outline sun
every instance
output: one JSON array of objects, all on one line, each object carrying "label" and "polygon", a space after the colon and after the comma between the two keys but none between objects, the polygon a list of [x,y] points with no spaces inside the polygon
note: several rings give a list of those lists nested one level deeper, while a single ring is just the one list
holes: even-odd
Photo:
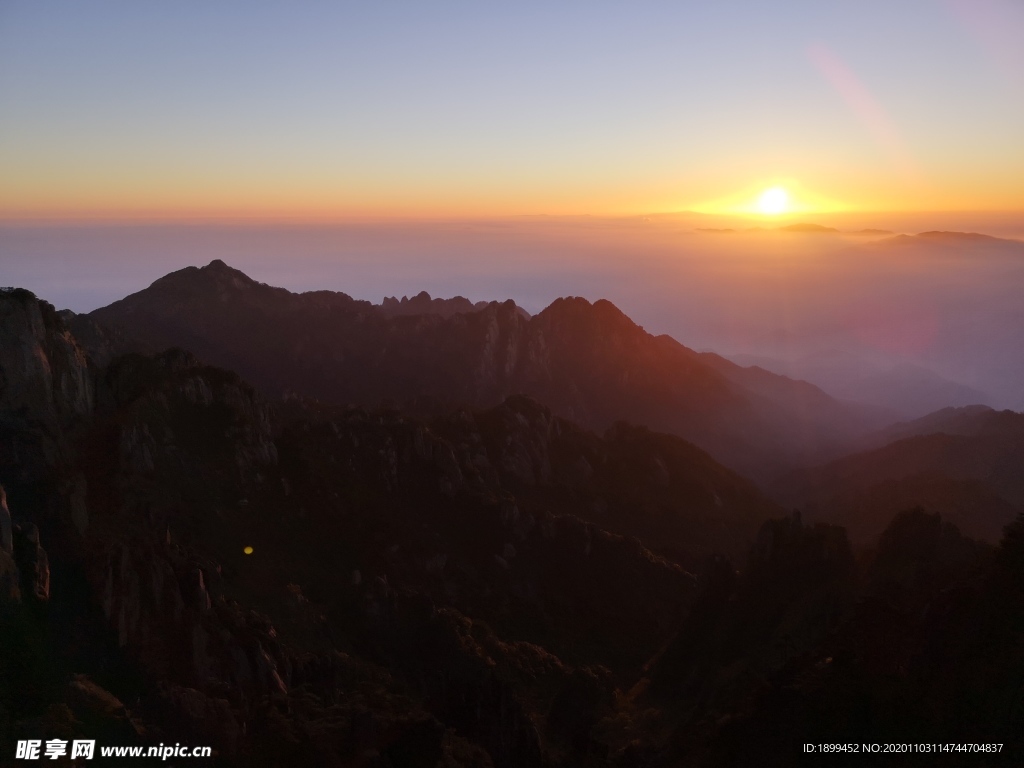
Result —
[{"label": "sun", "polygon": [[810,191],[797,178],[776,176],[755,180],[730,195],[695,205],[689,203],[686,209],[698,213],[716,215],[734,215],[750,217],[775,219],[802,214],[828,213],[849,210],[849,206],[829,197]]},{"label": "sun", "polygon": [[789,206],[789,196],[786,190],[781,187],[776,186],[767,189],[762,192],[758,198],[756,207],[760,213],[767,215],[777,215],[785,212]]}]

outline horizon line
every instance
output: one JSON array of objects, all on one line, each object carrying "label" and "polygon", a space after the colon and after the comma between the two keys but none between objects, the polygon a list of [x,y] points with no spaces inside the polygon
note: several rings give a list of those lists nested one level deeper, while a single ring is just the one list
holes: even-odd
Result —
[{"label": "horizon line", "polygon": [[688,216],[717,219],[739,219],[763,222],[800,220],[805,221],[819,217],[884,216],[1015,215],[1024,216],[1024,208],[1014,209],[945,208],[941,209],[872,209],[812,212],[806,211],[771,215],[727,212],[715,213],[686,209],[654,211],[638,213],[542,213],[438,214],[366,214],[313,216],[302,214],[177,214],[170,213],[136,214],[15,214],[0,212],[0,225],[122,224],[127,225],[178,224],[185,225],[220,224],[255,225],[264,224],[349,224],[477,222],[534,219],[563,220],[641,220],[653,217]]}]

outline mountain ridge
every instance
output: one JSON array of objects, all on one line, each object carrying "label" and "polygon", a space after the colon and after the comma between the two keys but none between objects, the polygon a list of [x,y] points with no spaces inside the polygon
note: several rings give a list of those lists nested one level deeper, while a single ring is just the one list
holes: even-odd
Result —
[{"label": "mountain ridge", "polygon": [[183,346],[207,361],[238,371],[269,393],[299,392],[337,403],[408,403],[413,397],[445,407],[493,405],[512,394],[528,394],[553,408],[558,414],[600,430],[621,419],[674,433],[696,443],[742,473],[761,477],[814,456],[839,454],[844,441],[881,420],[853,406],[837,402],[816,387],[702,356],[671,338],[651,336],[606,299],[560,298],[536,315],[526,318],[513,301],[493,302],[471,313],[387,315],[376,306],[339,292],[319,291],[298,294],[259,283],[218,260],[203,268],[189,267],[161,278],[147,288],[88,314],[93,320],[131,334],[154,347]]},{"label": "mountain ridge", "polygon": [[914,235],[902,234],[886,237],[871,243],[870,247],[912,246],[927,243],[952,246],[963,245],[985,246],[1012,245],[1024,248],[1024,244],[1021,240],[1010,238],[1003,238],[976,232],[946,231],[933,230],[918,233]]}]

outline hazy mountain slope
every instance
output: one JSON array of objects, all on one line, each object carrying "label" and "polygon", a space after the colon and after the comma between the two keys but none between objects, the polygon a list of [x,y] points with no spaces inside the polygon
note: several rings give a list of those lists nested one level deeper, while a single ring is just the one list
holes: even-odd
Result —
[{"label": "hazy mountain slope", "polygon": [[1011,411],[997,411],[985,405],[970,405],[959,407],[948,407],[937,410],[919,418],[890,425],[879,431],[865,436],[862,444],[867,448],[880,447],[889,443],[906,438],[923,435],[940,434],[967,436],[976,436],[983,433],[992,434],[1003,432],[1011,433],[1020,428],[1021,415]]},{"label": "hazy mountain slope", "polygon": [[847,525],[853,538],[862,541],[877,535],[894,512],[918,504],[940,513],[970,535],[992,542],[1024,506],[1024,414],[978,407],[942,410],[921,419],[896,425],[871,437],[870,443],[894,440],[880,447],[854,454],[816,468],[800,471],[776,483],[777,496],[792,504],[803,505],[814,516]]},{"label": "hazy mountain slope", "polygon": [[796,360],[786,360],[756,355],[731,355],[730,359],[742,366],[758,366],[779,374],[812,382],[834,397],[869,404],[907,418],[919,417],[947,406],[963,406],[986,403],[990,397],[981,391],[942,377],[922,366],[904,362],[884,364],[871,362],[852,353],[832,350],[802,357]]},{"label": "hazy mountain slope", "polygon": [[762,520],[783,512],[750,482],[717,463],[707,453],[679,438],[619,422],[600,437],[552,414],[547,408],[528,398],[517,395],[494,408],[473,414],[462,411],[432,424],[432,429],[454,445],[464,480],[494,489],[504,488],[514,493],[521,511],[542,516],[550,508],[568,512],[614,532],[637,537],[647,547],[694,570],[712,552],[736,555],[745,552]]},{"label": "hazy mountain slope", "polygon": [[460,405],[488,407],[513,394],[525,393],[552,407],[556,413],[601,431],[619,418],[675,433],[698,444],[732,467],[760,476],[837,452],[854,435],[882,423],[828,397],[815,387],[697,354],[668,337],[651,337],[609,302],[563,298],[528,320],[512,302],[492,303],[475,312],[389,316],[375,306],[338,293],[320,292],[298,295],[260,284],[216,260],[203,269],[190,268],[168,275],[142,291],[90,314],[92,318],[158,347],[174,344],[190,349],[203,359],[238,371],[269,393],[296,391],[338,404],[433,403],[443,410]]},{"label": "hazy mountain slope", "polygon": [[753,393],[764,405],[764,411],[775,415],[776,419],[772,431],[777,434],[783,434],[788,430],[802,432],[802,439],[810,444],[817,443],[823,454],[833,453],[847,447],[846,436],[860,432],[874,424],[888,424],[891,420],[891,414],[888,410],[862,402],[839,401],[814,384],[796,377],[781,375],[756,365],[742,366],[713,353],[702,353],[700,357],[730,381]]}]

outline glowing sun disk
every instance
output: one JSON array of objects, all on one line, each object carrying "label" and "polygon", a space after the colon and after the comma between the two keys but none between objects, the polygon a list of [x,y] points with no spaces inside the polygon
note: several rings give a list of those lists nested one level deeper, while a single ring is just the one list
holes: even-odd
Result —
[{"label": "glowing sun disk", "polygon": [[762,213],[768,215],[776,215],[782,213],[787,209],[789,201],[789,196],[785,189],[778,187],[772,187],[763,191],[760,195],[757,202],[757,209]]}]

